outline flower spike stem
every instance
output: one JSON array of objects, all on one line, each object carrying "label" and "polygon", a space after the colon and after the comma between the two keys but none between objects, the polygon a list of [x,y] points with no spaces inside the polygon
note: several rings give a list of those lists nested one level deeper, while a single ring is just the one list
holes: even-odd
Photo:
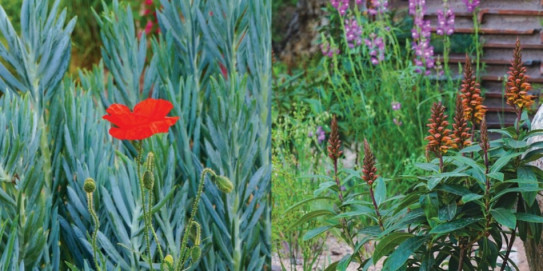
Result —
[{"label": "flower spike stem", "polygon": [[184,230],[183,237],[181,244],[180,253],[178,261],[176,262],[176,266],[175,270],[180,271],[183,267],[187,259],[188,255],[187,242],[188,244],[188,236],[192,226],[197,213],[199,202],[203,191],[205,178],[206,174],[210,174],[211,176],[216,177],[216,173],[212,170],[206,167],[201,173],[201,175],[197,193],[193,203],[191,214],[187,223]]}]

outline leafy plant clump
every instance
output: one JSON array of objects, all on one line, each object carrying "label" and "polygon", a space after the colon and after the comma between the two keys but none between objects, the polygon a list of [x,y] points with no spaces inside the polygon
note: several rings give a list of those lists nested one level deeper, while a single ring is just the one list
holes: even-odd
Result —
[{"label": "leafy plant clump", "polygon": [[[531,164],[543,156],[542,144],[531,139],[542,134],[543,130],[531,130],[526,111],[532,103],[533,96],[527,92],[532,87],[522,76],[525,69],[520,62],[520,43],[517,42],[512,64],[506,95],[518,116],[514,126],[496,130],[488,130],[483,107],[477,107],[476,103],[466,103],[465,99],[474,98],[478,92],[474,84],[463,83],[464,90],[458,93],[452,130],[446,114],[446,108],[440,103],[435,103],[428,121],[427,152],[428,162],[415,165],[425,173],[411,176],[402,176],[399,181],[411,180],[413,184],[403,195],[388,197],[386,187],[392,181],[381,176],[375,164],[375,157],[369,144],[365,140],[362,169],[355,178],[354,184],[345,177],[346,170],[334,170],[331,181],[326,183],[327,190],[316,192],[314,197],[306,199],[295,206],[304,206],[317,201],[322,208],[314,208],[303,216],[322,221],[323,225],[307,232],[303,240],[309,240],[325,232],[339,231],[339,235],[354,252],[329,265],[328,269],[344,270],[349,264],[354,263],[365,270],[383,260],[383,270],[495,270],[519,270],[509,256],[516,238],[540,241],[543,228],[543,218],[535,197],[543,189],[543,170]],[[333,130],[329,144],[328,153],[334,165],[341,154],[337,135]],[[362,248],[367,243],[375,244],[375,250],[367,257]],[[489,132],[500,136],[492,141]]]}]

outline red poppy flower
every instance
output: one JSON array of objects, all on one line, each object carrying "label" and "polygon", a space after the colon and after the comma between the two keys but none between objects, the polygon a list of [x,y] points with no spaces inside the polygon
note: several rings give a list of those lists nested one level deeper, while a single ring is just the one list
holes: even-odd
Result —
[{"label": "red poppy flower", "polygon": [[160,99],[154,99],[148,98],[135,106],[132,113],[127,106],[120,104],[113,104],[105,111],[109,114],[102,117],[110,122],[117,127],[110,128],[109,132],[112,137],[123,140],[139,140],[147,138],[157,133],[167,133],[170,126],[174,125],[179,118],[180,117],[165,117],[174,106],[168,101]]}]

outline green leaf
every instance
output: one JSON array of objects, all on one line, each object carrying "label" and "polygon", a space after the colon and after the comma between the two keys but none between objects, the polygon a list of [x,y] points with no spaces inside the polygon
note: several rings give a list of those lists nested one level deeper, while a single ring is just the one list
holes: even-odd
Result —
[{"label": "green leaf", "polygon": [[401,268],[412,254],[420,247],[423,245],[427,238],[428,237],[422,236],[416,236],[408,239],[401,243],[398,247],[387,259],[383,267],[383,271],[395,271]]},{"label": "green leaf", "polygon": [[314,196],[316,197],[324,191],[330,188],[336,186],[337,188],[337,184],[335,182],[329,181],[330,182],[325,182],[320,184],[318,189],[316,189],[313,193]]},{"label": "green leaf", "polygon": [[536,190],[534,191],[525,191],[521,192],[524,199],[527,202],[528,206],[532,206],[532,205],[535,201],[536,196],[538,191],[539,191],[537,183],[537,178],[534,172],[527,166],[522,166],[518,168],[517,173],[517,178],[520,179],[532,180],[534,182],[532,183],[519,183],[519,187],[521,188],[525,188],[529,189],[532,188]]},{"label": "green leaf", "polygon": [[432,171],[437,173],[438,171],[439,173],[439,166],[434,164],[428,163],[416,163],[415,166],[426,171]]},{"label": "green leaf", "polygon": [[496,160],[492,166],[491,165],[490,172],[493,173],[498,172],[514,158],[519,156],[523,153],[512,153],[514,154],[509,154],[502,156],[497,160]]},{"label": "green leaf", "polygon": [[504,143],[508,146],[514,149],[518,149],[527,147],[528,145],[526,141],[522,140],[516,140],[508,138],[504,138]]},{"label": "green leaf", "polygon": [[483,195],[476,194],[474,193],[469,193],[471,194],[467,194],[463,196],[462,197],[462,201],[463,203],[467,203],[471,201],[477,200],[483,197]]},{"label": "green leaf", "polygon": [[410,233],[398,232],[394,232],[387,235],[378,242],[375,248],[372,258],[374,265],[384,256],[388,254],[393,251],[396,246],[397,246],[405,240],[414,236]]},{"label": "green leaf", "polygon": [[382,202],[384,202],[386,198],[386,194],[387,190],[386,188],[386,184],[383,178],[381,177],[379,177],[376,181],[375,188],[375,192],[374,194],[377,205],[378,206],[380,206]]},{"label": "green leaf", "polygon": [[438,216],[440,221],[448,221],[452,220],[455,216],[457,211],[457,207],[456,202],[452,202],[446,206],[439,209],[439,214]]},{"label": "green leaf", "polygon": [[515,187],[511,188],[505,189],[496,194],[491,200],[491,202],[493,202],[497,200],[502,196],[509,193],[521,192],[522,193],[531,192],[535,192],[533,193],[540,191],[539,187]]},{"label": "green leaf", "polygon": [[499,181],[504,181],[504,173],[500,172],[493,172],[486,174],[489,178],[495,179]]},{"label": "green leaf", "polygon": [[421,196],[420,201],[421,207],[423,208],[427,221],[432,227],[435,223],[433,219],[434,218],[438,216],[438,212],[439,204],[438,194],[436,192],[432,192]]},{"label": "green leaf", "polygon": [[543,217],[541,216],[536,215],[527,213],[516,213],[516,219],[520,221],[523,221],[533,223],[543,223]]},{"label": "green leaf", "polygon": [[285,214],[300,206],[312,201],[323,200],[335,200],[334,198],[330,197],[320,196],[322,197],[317,197],[306,199],[297,203],[293,205],[283,212],[283,214]]},{"label": "green leaf", "polygon": [[465,219],[461,219],[441,224],[433,228],[430,232],[432,234],[444,234],[458,230],[477,222],[481,220],[480,218],[467,218]]},{"label": "green leaf", "polygon": [[303,239],[303,241],[307,241],[311,239],[328,230],[334,226],[322,226],[324,227],[319,227],[311,230],[304,234]]},{"label": "green leaf", "polygon": [[303,216],[298,220],[292,223],[288,228],[291,229],[299,225],[301,225],[315,218],[322,216],[331,216],[335,215],[335,213],[329,210],[316,210],[308,213]]},{"label": "green leaf", "polygon": [[516,228],[516,217],[514,213],[509,209],[500,208],[496,208],[496,209],[489,210],[493,218],[499,223],[512,229]]},{"label": "green leaf", "polygon": [[357,209],[352,211],[341,213],[335,216],[334,218],[352,218],[363,215],[373,215],[375,212],[373,208],[370,208],[366,206],[358,206]]}]

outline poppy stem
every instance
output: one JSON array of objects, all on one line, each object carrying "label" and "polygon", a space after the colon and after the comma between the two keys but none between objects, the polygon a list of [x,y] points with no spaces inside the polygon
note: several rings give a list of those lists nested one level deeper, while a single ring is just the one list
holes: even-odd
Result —
[{"label": "poppy stem", "polygon": [[148,256],[149,269],[153,271],[152,263],[152,259],[150,242],[149,231],[148,216],[146,208],[145,199],[145,189],[141,172],[141,165],[142,155],[143,141],[141,140],[136,143],[137,145],[137,159],[136,157],[137,176],[139,180],[141,194],[144,219],[144,223],[145,227],[144,234],[146,241]]},{"label": "poppy stem", "polygon": [[87,193],[88,209],[91,216],[95,225],[93,234],[92,235],[91,243],[93,250],[94,261],[96,269],[96,270],[100,271],[100,265],[98,264],[97,249],[98,251],[96,244],[97,239],[97,235],[100,225],[99,220],[94,210],[93,203],[93,193]]},{"label": "poppy stem", "polygon": [[183,236],[181,243],[179,259],[177,260],[175,270],[181,271],[184,266],[188,256],[187,247],[188,240],[188,236],[197,212],[199,203],[204,186],[205,176],[207,173],[215,177],[217,176],[215,172],[208,168],[204,168],[201,174],[200,180],[197,193],[192,206],[191,215],[188,221],[185,225]]},{"label": "poppy stem", "polygon": [[160,259],[162,259],[164,258],[161,246],[156,233],[152,224],[152,208],[153,196],[152,191],[149,191],[148,211],[149,221],[149,223],[148,221],[151,231],[151,232],[155,240]]}]

